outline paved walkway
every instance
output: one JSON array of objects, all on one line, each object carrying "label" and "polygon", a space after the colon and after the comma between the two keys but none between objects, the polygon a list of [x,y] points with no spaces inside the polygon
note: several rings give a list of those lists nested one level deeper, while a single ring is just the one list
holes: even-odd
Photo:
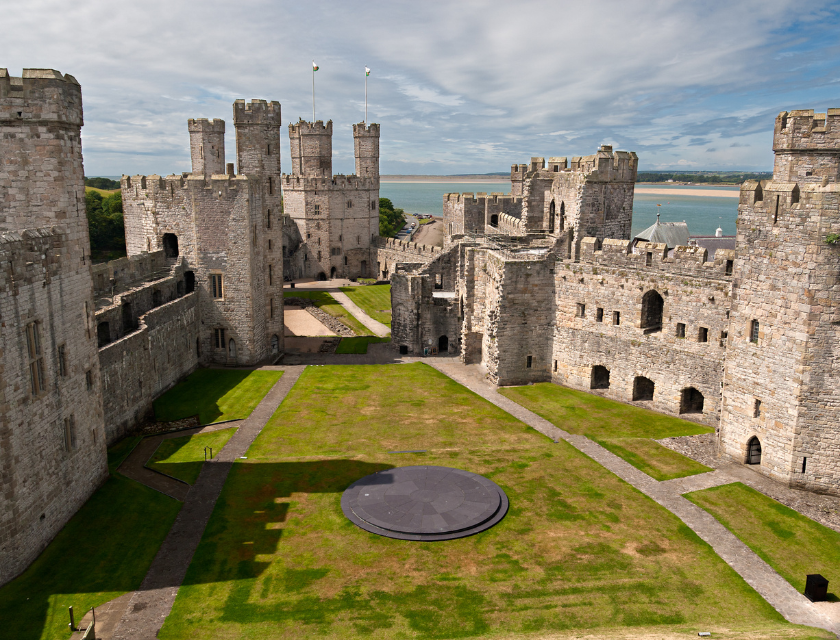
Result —
[{"label": "paved walkway", "polygon": [[184,502],[190,490],[190,485],[182,481],[152,470],[145,466],[163,440],[211,432],[228,428],[238,427],[241,421],[230,421],[217,424],[212,424],[201,427],[147,437],[141,440],[119,467],[118,472],[127,477],[178,500]]},{"label": "paved walkway", "polygon": [[316,281],[296,282],[294,290],[287,285],[283,288],[285,293],[293,292],[297,289],[308,291],[323,291],[327,292],[352,315],[376,336],[385,337],[391,333],[390,328],[369,316],[344,293],[339,288],[343,286],[358,286],[357,283],[347,280],[340,279],[328,281],[326,285],[323,281]]},{"label": "paved walkway", "polygon": [[[751,586],[789,622],[821,628],[840,634],[840,626],[825,615],[712,516],[681,496],[683,486],[655,480],[584,436],[569,434],[537,415],[498,393],[495,387],[484,379],[478,366],[466,366],[453,360],[429,359],[428,363],[446,375],[540,432],[556,441],[561,438],[649,497],[678,517],[698,535]],[[705,482],[719,480],[708,477]],[[703,481],[698,481],[698,488],[702,488]],[[713,471],[703,476],[715,476]]]},{"label": "paved walkway", "polygon": [[187,494],[185,502],[174,524],[159,550],[139,590],[133,593],[112,637],[121,640],[153,640],[170,611],[196,549],[234,461],[244,454],[296,382],[305,367],[278,367],[285,372],[247,419],[239,423],[239,428],[214,460],[203,465],[197,481]]}]

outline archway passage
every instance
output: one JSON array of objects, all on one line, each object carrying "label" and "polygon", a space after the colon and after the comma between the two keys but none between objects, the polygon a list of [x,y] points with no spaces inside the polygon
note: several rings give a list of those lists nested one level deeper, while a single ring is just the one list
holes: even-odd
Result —
[{"label": "archway passage", "polygon": [[608,389],[610,386],[610,372],[605,366],[597,365],[592,368],[590,389]]},{"label": "archway passage", "polygon": [[498,227],[498,215],[496,214],[492,214],[490,220],[490,226],[494,227]]},{"label": "archway passage", "polygon": [[641,327],[646,333],[650,333],[661,330],[663,319],[664,300],[660,294],[654,290],[650,290],[642,297]]},{"label": "archway passage", "polygon": [[449,338],[445,335],[439,336],[438,345],[438,353],[444,353],[448,352],[449,346]]},{"label": "archway passage", "polygon": [[317,280],[320,281],[326,281],[327,279],[326,274],[323,272],[319,272],[319,273],[317,276]]},{"label": "archway passage", "polygon": [[332,267],[330,273],[330,279],[334,279],[336,276],[336,267]]},{"label": "archway passage", "polygon": [[162,240],[163,249],[166,258],[177,258],[179,255],[178,237],[174,234],[170,233],[164,233]]},{"label": "archway passage", "polygon": [[362,260],[360,264],[360,268],[361,276],[366,278],[368,274],[367,269],[367,261],[363,260]]},{"label": "archway passage", "polygon": [[702,413],[704,406],[704,398],[703,394],[693,387],[688,387],[690,388],[683,389],[681,393],[680,414],[693,413]]},{"label": "archway passage", "polygon": [[136,328],[131,303],[125,303],[122,307],[122,317],[123,331],[126,333],[131,331]]},{"label": "archway passage", "polygon": [[633,401],[648,400],[653,400],[655,385],[653,381],[643,376],[638,376],[634,379],[633,392]]},{"label": "archway passage", "polygon": [[757,437],[753,436],[749,441],[747,447],[747,455],[746,464],[755,465],[760,465],[761,461],[762,450],[760,442]]},{"label": "archway passage", "polygon": [[186,271],[184,275],[185,289],[186,293],[190,293],[194,292],[195,288],[195,275],[193,271]]},{"label": "archway passage", "polygon": [[236,360],[237,355],[236,344],[234,340],[230,338],[228,346],[228,355],[230,360]]},{"label": "archway passage", "polygon": [[399,347],[399,351],[400,355],[407,355],[408,353],[408,346],[406,345],[400,345]]}]

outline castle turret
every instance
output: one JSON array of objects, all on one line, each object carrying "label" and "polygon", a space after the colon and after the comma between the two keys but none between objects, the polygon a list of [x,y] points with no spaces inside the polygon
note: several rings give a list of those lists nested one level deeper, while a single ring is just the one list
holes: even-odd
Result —
[{"label": "castle turret", "polygon": [[[247,104],[241,99],[235,101],[233,107],[236,136],[238,170],[240,174],[260,174],[273,177],[279,187],[279,178],[281,171],[280,141],[281,109],[280,103],[276,101],[254,100]],[[274,191],[279,193],[279,188]]]},{"label": "castle turret", "polygon": [[224,144],[225,128],[225,120],[217,119],[188,119],[188,126],[190,137],[190,144],[192,167],[192,174],[207,176],[225,174],[225,148]]},{"label": "castle turret", "polygon": [[833,234],[840,234],[840,217],[838,169],[840,165],[840,109],[832,109],[825,115],[807,111],[783,112],[777,117],[774,136],[775,165],[773,181],[746,181],[741,188],[737,233],[738,256],[735,266],[720,432],[721,453],[793,485],[840,494],[840,428],[837,421],[837,408],[840,404],[840,365],[835,355],[840,341],[840,293],[836,284],[840,247],[828,243]]},{"label": "castle turret", "polygon": [[353,124],[356,175],[360,177],[366,177],[379,178],[379,145],[380,125],[375,123],[366,126],[365,123]]},{"label": "castle turret", "polygon": [[309,177],[332,177],[332,151],[331,147],[332,133],[332,121],[328,121],[326,125],[320,120],[312,123],[301,120],[296,124],[289,124],[289,132],[292,162],[292,175],[299,175]]},{"label": "castle turret", "polygon": [[840,113],[840,109],[830,109],[825,113],[814,114],[814,110],[797,110],[781,113],[776,119],[774,131],[774,180],[803,183],[834,183],[840,181]]}]

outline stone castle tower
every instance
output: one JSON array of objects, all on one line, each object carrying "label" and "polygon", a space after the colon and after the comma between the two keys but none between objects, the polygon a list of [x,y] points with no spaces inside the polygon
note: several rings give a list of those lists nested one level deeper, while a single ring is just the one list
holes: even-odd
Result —
[{"label": "stone castle tower", "polygon": [[199,290],[199,311],[202,327],[197,348],[202,363],[255,364],[278,354],[283,350],[283,322],[282,195],[280,187],[280,134],[281,108],[278,102],[236,100],[233,106],[238,174],[224,161],[224,120],[189,120],[192,173],[179,176],[125,176],[122,185],[128,256],[164,249],[170,261],[184,260],[189,272],[188,290]]},{"label": "stone castle tower", "polygon": [[3,386],[0,395],[0,488],[0,585],[26,568],[107,476],[101,381],[94,323],[94,306],[80,133],[83,122],[81,87],[72,76],[46,69],[24,69],[21,78],[10,77],[6,69],[0,69],[0,257],[4,266],[0,275],[0,377]]},{"label": "stone castle tower", "polygon": [[379,227],[379,124],[360,124],[353,125],[356,175],[332,175],[332,121],[301,122],[289,125],[292,173],[282,176],[285,212],[296,227],[300,242],[290,249],[295,255],[287,256],[292,278],[368,277],[376,275],[377,243]]},{"label": "stone castle tower", "polygon": [[725,372],[720,433],[721,452],[742,462],[760,456],[762,470],[795,485],[823,491],[840,476],[840,442],[837,438],[837,408],[840,404],[840,247],[826,243],[827,235],[840,233],[840,109],[832,109],[824,114],[814,114],[813,110],[784,112],[776,118],[774,133],[775,171],[771,181],[749,181],[742,186],[737,231],[738,245]]}]

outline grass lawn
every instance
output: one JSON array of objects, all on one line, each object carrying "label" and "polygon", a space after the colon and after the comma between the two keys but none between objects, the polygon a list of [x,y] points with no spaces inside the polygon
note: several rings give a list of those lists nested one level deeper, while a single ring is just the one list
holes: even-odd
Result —
[{"label": "grass lawn", "polygon": [[[218,638],[371,638],[542,637],[568,629],[657,626],[696,636],[697,629],[750,629],[831,638],[828,633],[791,627],[724,562],[677,518],[566,443],[554,443],[425,364],[308,367],[243,459],[234,465],[160,637],[168,640]],[[382,469],[413,464],[448,465],[484,474],[504,488],[510,499],[510,512],[496,527],[472,537],[444,542],[415,543],[380,537],[357,528],[344,517],[339,505],[342,491],[360,477]],[[426,454],[391,454],[387,451],[425,449]]]},{"label": "grass lawn", "polygon": [[142,440],[142,436],[128,436],[107,450],[109,474],[114,475],[117,469],[128,456],[138,443]]},{"label": "grass lawn", "polygon": [[707,472],[711,469],[655,442],[654,439],[710,433],[712,428],[550,383],[539,383],[534,385],[499,389],[500,393],[544,418],[569,433],[587,436],[637,468],[659,481]]},{"label": "grass lawn", "polygon": [[[805,588],[806,574],[819,573],[829,580],[829,588],[837,592],[840,581],[840,534],[806,517],[751,488],[740,483],[735,483],[686,494],[685,497],[710,513],[772,567],[801,593]],[[831,598],[836,603],[839,598],[834,594]]]},{"label": "grass lawn", "polygon": [[294,297],[311,299],[317,306],[321,310],[336,318],[355,332],[359,336],[369,335],[370,331],[327,292],[321,291],[296,290],[292,291],[284,291],[284,298]]},{"label": "grass lawn", "polygon": [[[195,483],[205,460],[205,447],[212,449],[212,454],[215,458],[236,430],[236,427],[203,434],[197,434],[168,439],[164,439],[146,465],[150,468],[183,481],[191,485]],[[207,455],[209,460],[210,451],[208,450]]]},{"label": "grass lawn", "polygon": [[177,384],[154,402],[155,415],[158,421],[174,421],[198,414],[202,425],[221,421],[246,418],[282,375],[282,371],[209,369],[197,369],[186,380]]},{"label": "grass lawn", "polygon": [[389,337],[381,338],[374,336],[362,336],[353,338],[342,338],[336,350],[336,354],[367,354],[368,344],[387,342],[391,341]]},{"label": "grass lawn", "polygon": [[20,576],[0,589],[0,638],[11,640],[52,640],[70,637],[68,607],[73,605],[77,622],[91,606],[98,606],[127,592],[138,588],[162,542],[172,525],[181,505],[178,501],[121,476],[112,476],[73,517],[36,561]]},{"label": "grass lawn", "polygon": [[341,291],[345,293],[352,301],[360,307],[372,318],[391,328],[391,284],[385,284],[383,285],[353,286],[341,287]]}]

